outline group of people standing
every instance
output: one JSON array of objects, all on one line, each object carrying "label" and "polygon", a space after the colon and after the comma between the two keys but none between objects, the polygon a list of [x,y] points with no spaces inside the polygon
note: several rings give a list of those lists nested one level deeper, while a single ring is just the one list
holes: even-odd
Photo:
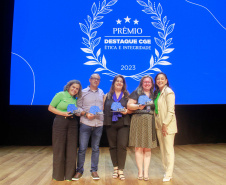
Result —
[{"label": "group of people standing", "polygon": [[[142,77],[138,87],[130,95],[127,89],[125,78],[121,75],[115,76],[109,92],[105,95],[103,91],[99,88],[100,78],[99,74],[92,74],[89,80],[90,84],[87,88],[83,89],[80,82],[76,80],[72,80],[68,82],[63,91],[56,94],[50,104],[48,109],[56,115],[53,125],[52,141],[53,149],[53,179],[60,181],[65,180],[78,180],[82,177],[84,170],[85,155],[88,147],[89,139],[91,138],[92,155],[91,156],[91,175],[94,180],[100,179],[98,174],[99,150],[99,145],[103,129],[103,124],[106,128],[106,131],[109,144],[109,149],[113,167],[113,171],[112,178],[118,178],[121,180],[126,180],[123,171],[125,166],[127,146],[135,147],[135,157],[138,170],[138,180],[149,180],[148,174],[151,157],[151,149],[157,147],[157,137],[159,142],[162,159],[162,163],[165,171],[163,182],[171,181],[174,165],[174,138],[177,131],[175,112],[175,97],[174,93],[171,89],[166,75],[161,72],[155,76],[155,85],[151,76],[147,75]],[[80,116],[79,144],[78,157],[77,154],[78,122],[74,115],[67,111],[68,104],[75,104],[78,108],[77,116]],[[152,100],[148,105],[138,104],[139,97],[145,95]],[[119,111],[112,111],[112,104],[115,102],[120,103],[124,109]],[[90,113],[90,107],[97,106],[104,114],[97,114]],[[77,160],[77,169],[76,166],[76,158]]]}]

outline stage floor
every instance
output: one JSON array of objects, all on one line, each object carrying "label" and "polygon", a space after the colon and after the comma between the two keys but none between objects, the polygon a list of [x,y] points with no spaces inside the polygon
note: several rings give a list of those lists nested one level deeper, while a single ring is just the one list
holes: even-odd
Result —
[{"label": "stage floor", "polygon": [[175,151],[176,155],[175,160],[175,166],[173,179],[169,182],[162,183],[163,173],[163,169],[161,164],[159,147],[152,150],[152,156],[149,173],[150,180],[146,182],[137,180],[137,171],[134,153],[133,149],[129,148],[128,149],[126,164],[124,172],[126,179],[124,182],[117,179],[112,179],[112,165],[108,148],[106,147],[100,148],[99,173],[101,179],[98,181],[94,181],[90,176],[90,165],[91,149],[89,148],[86,153],[85,170],[83,177],[78,181],[54,181],[51,179],[52,171],[52,150],[51,146],[0,146],[0,184],[3,185],[74,185],[78,184],[81,185],[136,185],[134,184],[144,185],[148,184],[157,185],[161,184],[168,185],[221,185],[226,184],[226,144],[202,144],[198,145],[179,145],[175,146]]}]

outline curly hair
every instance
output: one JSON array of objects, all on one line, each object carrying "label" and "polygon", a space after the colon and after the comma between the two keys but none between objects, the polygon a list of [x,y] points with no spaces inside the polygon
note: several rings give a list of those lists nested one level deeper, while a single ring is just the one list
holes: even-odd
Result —
[{"label": "curly hair", "polygon": [[70,80],[69,83],[68,81],[66,85],[65,85],[63,90],[65,91],[69,91],[69,89],[73,84],[77,84],[80,85],[79,90],[77,94],[72,97],[77,98],[75,97],[80,98],[82,94],[82,87],[80,81],[76,80]]},{"label": "curly hair", "polygon": [[116,81],[117,81],[117,78],[122,78],[123,82],[122,92],[123,92],[125,98],[128,98],[129,94],[128,90],[127,92],[127,87],[125,79],[122,75],[116,75],[113,80],[112,83],[110,90],[107,96],[109,100],[110,98],[111,100],[111,98],[113,95],[115,91],[115,90],[114,86]]},{"label": "curly hair", "polygon": [[152,86],[150,90],[151,94],[153,94],[154,84],[153,78],[149,75],[146,75],[142,77],[140,81],[139,86],[136,88],[138,95],[142,95],[140,94],[144,93],[142,85],[143,85],[143,82],[145,78],[150,78],[151,80]]}]

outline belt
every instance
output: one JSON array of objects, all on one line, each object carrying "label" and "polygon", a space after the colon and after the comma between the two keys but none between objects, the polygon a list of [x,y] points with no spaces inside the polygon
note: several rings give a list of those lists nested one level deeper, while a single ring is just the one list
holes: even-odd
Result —
[{"label": "belt", "polygon": [[154,113],[154,111],[150,110],[151,111],[143,110],[137,110],[133,113],[138,114],[149,114],[153,115]]},{"label": "belt", "polygon": [[56,117],[61,118],[67,119],[71,120],[75,118],[75,116],[73,115],[68,117],[64,116],[56,115]]}]

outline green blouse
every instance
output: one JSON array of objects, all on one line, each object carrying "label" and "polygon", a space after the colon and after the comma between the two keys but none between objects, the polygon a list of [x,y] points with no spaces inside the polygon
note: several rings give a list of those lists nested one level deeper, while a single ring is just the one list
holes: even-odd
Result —
[{"label": "green blouse", "polygon": [[160,96],[161,93],[159,92],[157,95],[156,99],[154,100],[155,108],[155,113],[158,114],[158,100]]},{"label": "green blouse", "polygon": [[72,96],[67,92],[69,91],[64,91],[57,93],[52,100],[50,104],[50,105],[54,107],[58,110],[63,112],[67,112],[67,108],[69,104],[75,104],[76,107],[77,105],[77,99]]}]

